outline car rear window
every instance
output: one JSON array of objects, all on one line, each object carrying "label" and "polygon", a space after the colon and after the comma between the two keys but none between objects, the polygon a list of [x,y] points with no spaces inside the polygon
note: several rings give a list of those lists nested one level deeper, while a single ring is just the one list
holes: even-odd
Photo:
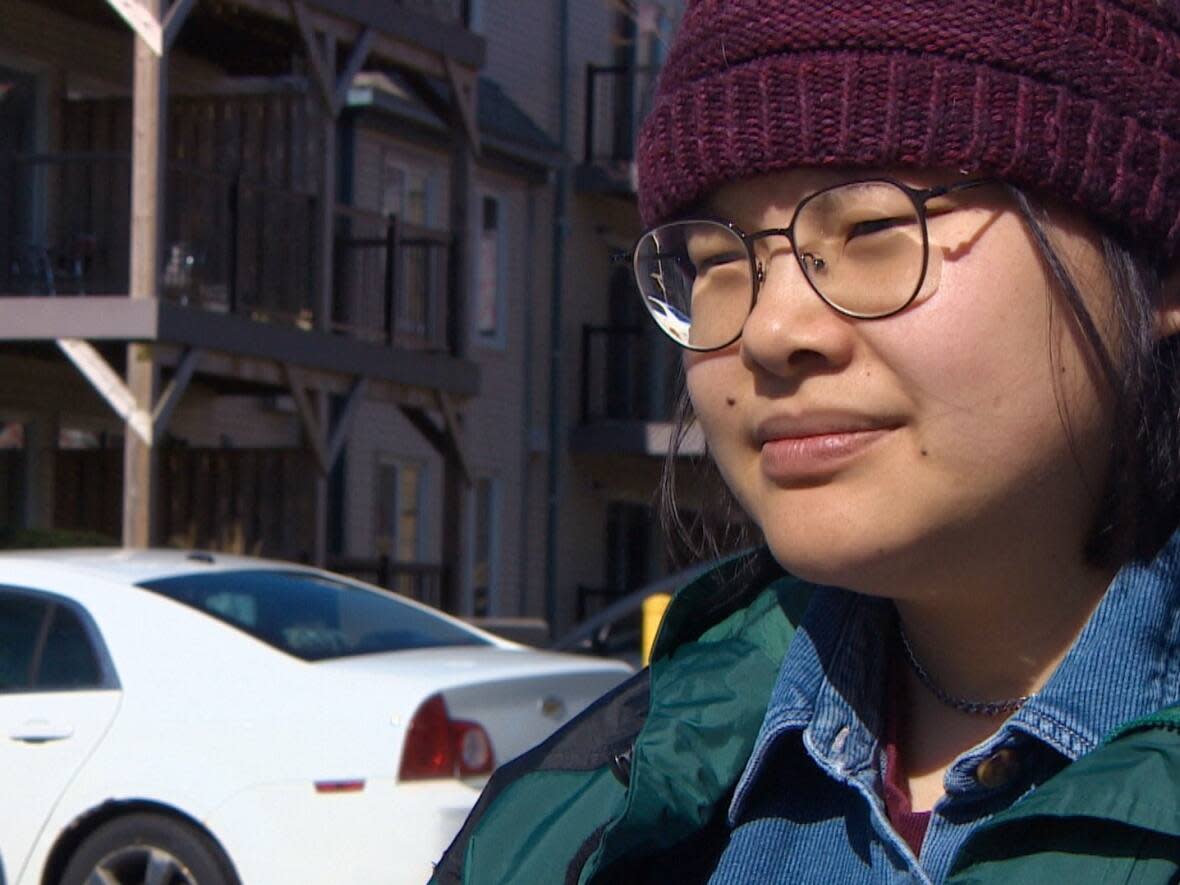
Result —
[{"label": "car rear window", "polygon": [[409,605],[395,597],[313,574],[279,570],[242,570],[191,574],[142,582],[140,586],[202,611],[265,642],[279,650],[311,662],[365,654],[437,647],[487,645],[488,641],[436,615]]}]

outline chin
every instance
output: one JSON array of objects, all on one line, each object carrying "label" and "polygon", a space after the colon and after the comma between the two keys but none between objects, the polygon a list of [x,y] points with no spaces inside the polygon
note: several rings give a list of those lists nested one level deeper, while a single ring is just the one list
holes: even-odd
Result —
[{"label": "chin", "polygon": [[764,531],[765,541],[776,561],[790,574],[815,584],[839,587],[870,595],[894,595],[886,589],[917,567],[916,562],[918,545],[897,537],[887,539],[863,533],[855,537],[836,537],[831,532],[821,537],[801,537],[796,531]]}]

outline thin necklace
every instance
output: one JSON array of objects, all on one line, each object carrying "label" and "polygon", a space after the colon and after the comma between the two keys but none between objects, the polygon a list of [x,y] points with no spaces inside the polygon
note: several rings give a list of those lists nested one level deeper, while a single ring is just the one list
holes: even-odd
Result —
[{"label": "thin necklace", "polygon": [[916,657],[899,618],[898,623],[898,631],[908,663],[923,686],[927,689],[942,703],[960,712],[991,717],[1012,713],[1020,709],[1032,696],[1028,695],[990,702],[974,701],[951,695],[936,684],[929,674]]}]

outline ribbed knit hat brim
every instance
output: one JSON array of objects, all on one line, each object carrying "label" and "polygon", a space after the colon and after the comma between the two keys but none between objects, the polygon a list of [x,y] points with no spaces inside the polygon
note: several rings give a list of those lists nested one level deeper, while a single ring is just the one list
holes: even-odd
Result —
[{"label": "ribbed knit hat brim", "polygon": [[640,210],[647,225],[686,211],[723,183],[800,166],[879,168],[940,168],[997,176],[1027,188],[1045,191],[1149,242],[1168,257],[1176,253],[1180,235],[1180,41],[1172,9],[1153,2],[934,2],[879,2],[771,0],[699,0],[687,10],[641,135],[639,155]]}]

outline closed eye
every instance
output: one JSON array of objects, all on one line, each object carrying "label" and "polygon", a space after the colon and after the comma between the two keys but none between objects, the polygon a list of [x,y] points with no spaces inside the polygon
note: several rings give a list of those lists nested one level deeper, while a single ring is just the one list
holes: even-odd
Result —
[{"label": "closed eye", "polygon": [[897,227],[915,223],[915,218],[908,216],[888,217],[859,222],[851,226],[848,235],[848,240],[856,237],[869,235]]},{"label": "closed eye", "polygon": [[702,273],[714,268],[740,261],[744,261],[748,258],[745,254],[737,252],[732,252],[728,253],[721,253],[705,256],[694,262],[697,272]]}]

